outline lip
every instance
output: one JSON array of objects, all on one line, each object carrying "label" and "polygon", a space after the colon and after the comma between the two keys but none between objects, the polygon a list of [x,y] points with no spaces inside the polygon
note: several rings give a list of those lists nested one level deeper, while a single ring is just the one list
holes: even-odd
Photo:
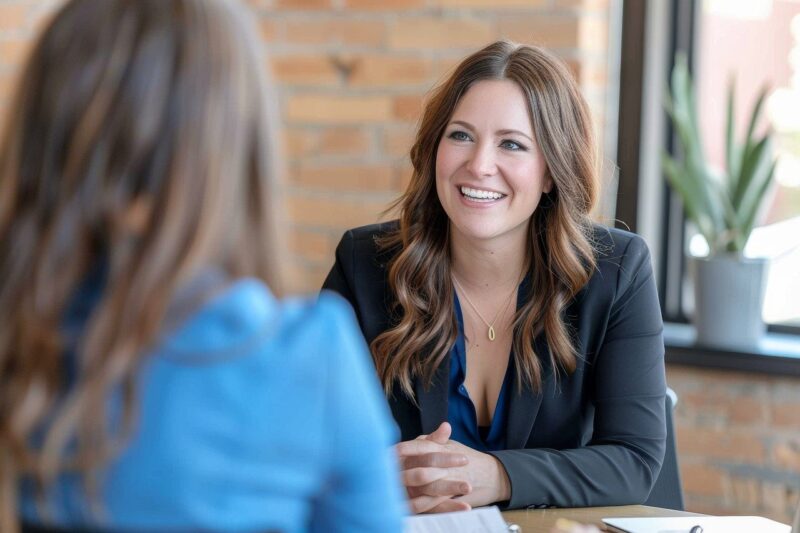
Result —
[{"label": "lip", "polygon": [[[463,205],[471,208],[484,209],[493,207],[506,200],[509,196],[499,191],[482,187],[471,186],[464,184],[460,184],[455,187],[455,192]],[[482,200],[484,201],[473,200],[468,198],[461,193],[461,188],[462,186],[496,193],[505,195],[503,197],[495,200],[488,201]]]}]

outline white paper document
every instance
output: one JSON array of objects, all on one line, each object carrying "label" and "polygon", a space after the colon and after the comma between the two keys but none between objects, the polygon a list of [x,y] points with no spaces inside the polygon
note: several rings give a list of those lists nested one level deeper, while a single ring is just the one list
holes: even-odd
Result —
[{"label": "white paper document", "polygon": [[751,516],[726,516],[722,517],[704,516],[697,517],[648,517],[626,518],[604,518],[602,522],[617,529],[629,533],[689,533],[694,526],[701,526],[704,533],[790,533],[791,527],[766,518]]},{"label": "white paper document", "polygon": [[507,525],[497,507],[485,507],[468,511],[412,516],[405,519],[404,533],[407,533],[508,533]]}]

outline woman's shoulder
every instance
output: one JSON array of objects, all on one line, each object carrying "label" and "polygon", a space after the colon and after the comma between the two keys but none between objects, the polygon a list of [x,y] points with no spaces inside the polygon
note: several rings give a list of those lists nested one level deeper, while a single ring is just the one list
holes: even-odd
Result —
[{"label": "woman's shoulder", "polygon": [[598,289],[603,286],[614,292],[622,289],[630,284],[635,278],[652,273],[649,250],[645,241],[642,237],[632,232],[621,229],[608,227],[599,224],[592,227],[592,244],[595,250],[596,258],[596,268],[586,288],[593,288],[590,292],[601,293]]},{"label": "woman's shoulder", "polygon": [[387,252],[387,241],[398,234],[399,228],[399,220],[392,220],[358,227],[347,230],[343,235],[338,246],[338,251],[348,250],[356,256],[362,256],[366,255],[373,256],[381,255]]},{"label": "woman's shoulder", "polygon": [[316,353],[323,349],[334,352],[336,346],[351,330],[355,331],[353,312],[345,300],[334,294],[324,293],[319,296],[294,296],[281,299],[274,296],[267,285],[257,279],[243,279],[234,282],[195,312],[172,334],[167,337],[159,354],[165,357],[190,361],[205,360],[209,362],[258,353],[292,355],[295,360],[303,354]]},{"label": "woman's shoulder", "polygon": [[322,291],[318,296],[306,297],[293,297],[285,299],[281,302],[282,314],[278,327],[285,334],[297,333],[307,338],[318,338],[324,343],[328,345],[355,330],[355,316],[351,307],[344,298],[330,291]]},{"label": "woman's shoulder", "polygon": [[[386,273],[386,267],[397,254],[402,246],[399,237],[399,224],[397,220],[357,227],[346,231],[336,247],[334,271],[354,285],[358,281],[362,286],[365,282],[370,286],[375,282],[380,282],[384,280]],[[344,290],[329,279],[323,287],[341,291]]]},{"label": "woman's shoulder", "polygon": [[348,239],[357,242],[370,242],[385,237],[394,233],[399,229],[399,220],[394,220],[361,226],[349,229],[344,233],[343,240]]},{"label": "woman's shoulder", "polygon": [[618,258],[630,253],[641,253],[641,251],[647,251],[647,246],[643,238],[635,233],[618,228],[610,227],[595,223],[592,227],[592,243],[596,251],[598,261]]}]

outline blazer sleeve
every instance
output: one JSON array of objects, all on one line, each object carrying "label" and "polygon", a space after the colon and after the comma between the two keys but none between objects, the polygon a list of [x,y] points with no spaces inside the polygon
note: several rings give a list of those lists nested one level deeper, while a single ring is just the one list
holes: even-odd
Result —
[{"label": "blazer sleeve", "polygon": [[590,396],[594,409],[593,437],[584,447],[564,450],[546,449],[522,449],[491,452],[503,464],[511,480],[512,496],[508,504],[509,508],[554,506],[572,507],[642,503],[646,500],[660,470],[665,451],[666,428],[665,415],[665,385],[663,327],[659,303],[648,250],[641,237],[633,237],[621,257],[615,294],[602,343],[594,363],[594,379],[585,384],[594,388]]}]

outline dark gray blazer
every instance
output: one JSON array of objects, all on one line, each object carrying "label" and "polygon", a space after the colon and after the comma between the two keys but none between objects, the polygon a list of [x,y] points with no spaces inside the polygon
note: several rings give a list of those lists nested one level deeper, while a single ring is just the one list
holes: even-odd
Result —
[{"label": "dark gray blazer", "polygon": [[[526,388],[517,394],[516,384],[511,394],[506,433],[508,450],[492,452],[503,464],[511,481],[512,495],[507,508],[559,506],[565,507],[643,504],[657,478],[665,451],[665,385],[662,319],[648,250],[643,240],[632,233],[597,226],[595,230],[598,267],[585,288],[573,299],[564,316],[574,334],[579,355],[576,372],[556,381],[543,336],[534,341],[543,363],[543,387],[538,393]],[[387,281],[385,264],[391,259],[391,252],[379,252],[374,239],[398,227],[396,222],[357,228],[346,232],[336,250],[336,261],[323,287],[338,292],[352,303],[367,343],[391,326],[392,295]],[[449,358],[445,358],[429,391],[416,382],[419,409],[396,387],[388,401],[404,441],[432,431],[447,419]]]}]

